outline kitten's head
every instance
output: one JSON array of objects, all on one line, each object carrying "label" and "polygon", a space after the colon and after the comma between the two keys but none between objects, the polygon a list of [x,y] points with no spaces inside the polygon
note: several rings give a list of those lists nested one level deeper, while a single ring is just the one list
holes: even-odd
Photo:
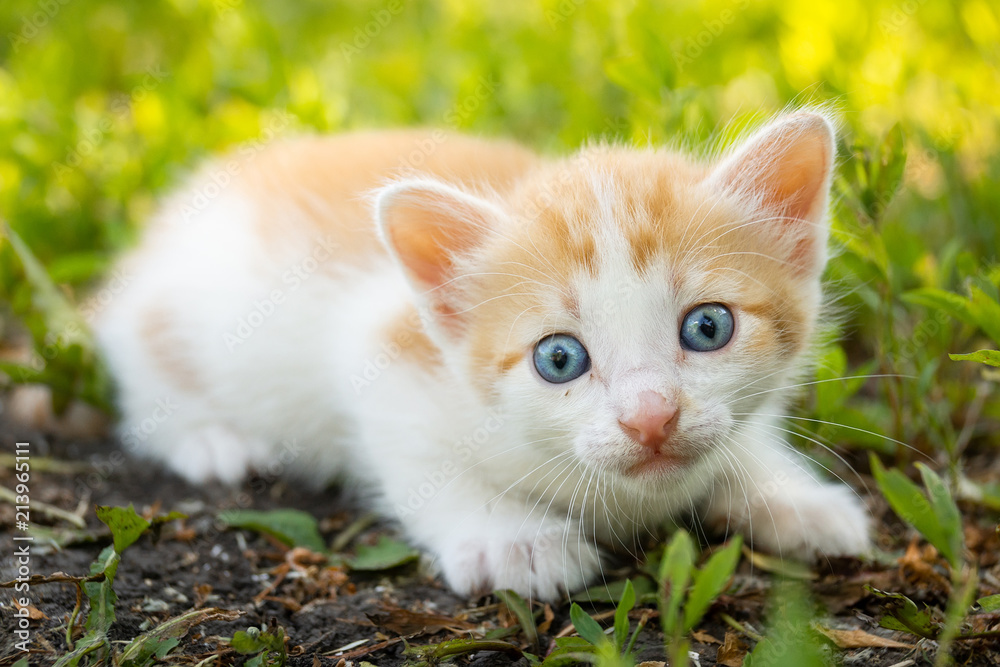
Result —
[{"label": "kitten's head", "polygon": [[488,402],[499,405],[538,442],[538,451],[551,456],[571,448],[580,460],[643,486],[682,475],[735,444],[730,435],[751,415],[777,405],[773,399],[796,372],[813,333],[821,298],[819,278],[826,260],[828,191],[835,149],[830,121],[816,113],[797,113],[768,124],[717,163],[706,165],[669,151],[611,147],[592,148],[533,172],[509,196],[486,196],[433,180],[410,178],[382,189],[376,207],[385,241],[432,314],[429,330],[448,365],[465,376]]}]

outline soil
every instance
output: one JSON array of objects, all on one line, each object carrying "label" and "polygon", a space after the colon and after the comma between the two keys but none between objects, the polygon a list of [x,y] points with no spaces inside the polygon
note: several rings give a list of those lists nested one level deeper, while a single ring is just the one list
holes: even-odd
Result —
[{"label": "soil", "polygon": [[[571,632],[568,604],[535,607],[543,624],[539,644],[531,647],[512,616],[493,597],[469,601],[453,594],[431,574],[425,561],[382,572],[364,573],[317,563],[309,552],[292,551],[274,539],[251,531],[226,529],[216,521],[220,509],[239,507],[257,509],[298,508],[316,516],[328,545],[349,529],[364,528],[343,547],[348,552],[383,535],[396,535],[391,522],[364,522],[366,511],[340,491],[309,492],[275,479],[254,478],[236,490],[215,484],[193,485],[147,463],[125,459],[113,441],[58,440],[0,423],[0,454],[13,454],[15,441],[30,442],[32,462],[31,498],[82,516],[87,528],[59,550],[34,541],[30,569],[34,575],[86,575],[90,564],[111,541],[108,529],[95,517],[94,505],[133,506],[148,517],[176,510],[189,516],[149,532],[125,551],[113,586],[118,597],[111,639],[126,642],[153,626],[192,609],[214,607],[241,613],[235,621],[210,621],[192,628],[166,660],[173,664],[192,664],[216,656],[210,665],[241,665],[250,657],[237,654],[223,639],[249,627],[282,628],[288,639],[289,666],[371,664],[388,667],[417,661],[403,653],[407,646],[427,646],[458,637],[483,637],[486,632],[506,634],[501,640],[538,655],[546,655],[556,634]],[[820,565],[808,586],[823,609],[825,626],[869,633],[854,642],[875,644],[870,636],[895,640],[913,648],[860,647],[836,650],[843,664],[873,666],[924,664],[934,656],[934,642],[877,626],[886,604],[864,589],[866,582],[878,589],[903,592],[919,603],[942,609],[947,597],[947,583],[935,555],[914,543],[905,557],[910,535],[878,497],[867,497],[880,524],[880,548],[891,555],[877,562],[842,559]],[[765,562],[752,563],[745,557],[729,591],[717,600],[694,635],[691,647],[700,665],[740,665],[746,649],[753,646],[752,633],[765,631],[768,594],[774,580]],[[42,583],[31,586],[30,665],[50,665],[67,650],[66,629],[78,595],[73,583]],[[991,522],[970,510],[966,538],[980,566],[987,594],[990,580],[996,585],[998,542]],[[0,501],[0,583],[17,578],[14,506]],[[0,594],[0,666],[11,665],[26,655],[15,647],[17,621],[9,587]],[[637,661],[665,661],[664,639],[651,605],[632,611],[632,627],[645,613],[649,622],[639,636]],[[960,641],[953,652],[960,665],[1000,665],[1000,649],[993,639]],[[517,654],[481,650],[451,658],[456,665],[530,664]],[[637,575],[637,564],[626,559],[606,576],[609,581]],[[32,511],[33,522],[65,530],[70,524]],[[0,485],[12,489],[16,484],[9,460],[0,469]],[[613,609],[610,604],[587,602],[581,606],[595,616]],[[992,631],[997,616],[980,615],[976,631]]]}]

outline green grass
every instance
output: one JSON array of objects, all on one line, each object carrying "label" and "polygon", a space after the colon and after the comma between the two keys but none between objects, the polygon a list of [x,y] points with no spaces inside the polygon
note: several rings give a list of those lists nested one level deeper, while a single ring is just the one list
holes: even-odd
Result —
[{"label": "green grass", "polygon": [[[370,126],[430,125],[516,138],[545,151],[565,152],[592,138],[721,147],[739,130],[790,106],[816,103],[836,110],[843,123],[834,217],[835,256],[826,275],[843,334],[821,350],[815,385],[806,387],[790,428],[803,433],[798,444],[823,464],[838,466],[826,443],[865,470],[869,451],[912,477],[917,460],[939,469],[950,486],[964,477],[963,462],[971,453],[996,453],[1000,420],[996,348],[1000,347],[1000,222],[1000,11],[988,0],[943,0],[634,2],[508,0],[496,3],[302,0],[3,0],[0,17],[0,216],[14,233],[0,236],[0,335],[9,339],[21,326],[30,332],[37,354],[26,367],[3,366],[12,381],[48,382],[62,405],[73,395],[106,407],[109,387],[86,335],[86,324],[102,307],[101,281],[117,253],[130,244],[160,197],[203,157],[233,146],[306,131],[331,132]],[[959,573],[961,550],[950,541],[956,591],[973,579]],[[978,502],[1000,507],[997,489],[980,485]],[[950,356],[984,351],[970,360]]]}]

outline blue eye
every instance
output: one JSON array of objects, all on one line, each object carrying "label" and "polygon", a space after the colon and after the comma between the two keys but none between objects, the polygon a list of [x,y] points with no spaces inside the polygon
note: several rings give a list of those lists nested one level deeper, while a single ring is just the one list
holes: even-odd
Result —
[{"label": "blue eye", "polygon": [[682,342],[687,348],[695,351],[704,352],[716,350],[726,345],[732,337],[734,329],[734,319],[729,309],[720,304],[702,304],[691,310],[685,317],[681,326],[680,337]]},{"label": "blue eye", "polygon": [[539,341],[535,346],[533,362],[536,370],[545,381],[555,384],[565,383],[581,376],[591,367],[588,353],[580,341],[570,335],[562,334],[553,334]]}]

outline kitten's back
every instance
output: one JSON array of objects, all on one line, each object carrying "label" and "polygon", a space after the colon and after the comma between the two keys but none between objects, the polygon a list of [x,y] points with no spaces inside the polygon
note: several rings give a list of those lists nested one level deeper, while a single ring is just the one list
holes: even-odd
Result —
[{"label": "kitten's back", "polygon": [[[504,193],[537,164],[540,158],[531,151],[510,141],[481,139],[434,129],[372,131],[329,137],[306,137],[275,143],[258,155],[250,154],[242,162],[241,185],[261,213],[259,217],[260,231],[264,238],[279,238],[289,231],[289,226],[306,222],[322,234],[333,234],[348,257],[359,259],[384,250],[376,236],[367,195],[370,190],[393,178],[415,172],[433,175],[471,188]],[[303,216],[288,215],[289,206]]]},{"label": "kitten's back", "polygon": [[119,401],[124,417],[120,428],[126,448],[166,461],[188,478],[238,480],[248,466],[272,460],[278,442],[290,438],[311,446],[295,465],[324,482],[342,457],[334,443],[350,440],[355,427],[345,410],[356,397],[347,381],[380,319],[402,312],[410,298],[402,277],[389,266],[372,215],[368,192],[390,180],[414,171],[438,176],[474,189],[504,192],[533,167],[537,159],[533,152],[509,142],[478,139],[427,129],[368,132],[331,137],[302,137],[259,147],[245,146],[205,166],[167,200],[134,252],[121,264],[131,283],[98,318],[96,333],[119,385]]}]

